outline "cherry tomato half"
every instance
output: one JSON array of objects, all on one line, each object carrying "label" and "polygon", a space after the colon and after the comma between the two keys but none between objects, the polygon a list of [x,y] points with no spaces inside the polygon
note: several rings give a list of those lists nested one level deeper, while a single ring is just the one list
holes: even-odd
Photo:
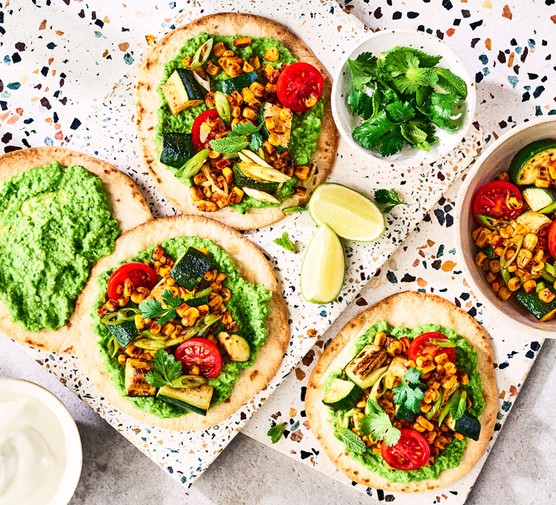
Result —
[{"label": "cherry tomato half", "polygon": [[205,144],[214,137],[210,138],[210,135],[203,143],[200,137],[202,124],[208,120],[215,120],[219,118],[219,115],[216,109],[209,109],[202,113],[197,117],[193,123],[192,128],[192,141],[195,146],[199,151],[205,148]]},{"label": "cherry tomato half", "polygon": [[200,368],[200,374],[204,377],[208,379],[218,376],[222,368],[222,358],[219,350],[215,344],[205,338],[195,337],[185,342],[178,347],[175,352],[175,358],[182,362],[182,367],[184,374],[190,374],[193,366],[196,365]]},{"label": "cherry tomato half", "polygon": [[556,221],[553,221],[548,230],[547,240],[548,242],[548,247],[550,255],[554,258],[556,258]]},{"label": "cherry tomato half", "polygon": [[418,356],[428,356],[432,358],[443,353],[447,354],[448,358],[451,362],[455,362],[456,353],[454,347],[442,347],[434,344],[430,340],[444,340],[449,341],[448,337],[438,332],[426,332],[416,337],[411,344],[408,351],[408,356],[410,360],[416,361]]},{"label": "cherry tomato half", "polygon": [[122,295],[118,293],[118,288],[123,285],[126,279],[129,278],[135,287],[145,287],[151,290],[157,283],[157,274],[151,267],[140,262],[130,262],[119,267],[111,276],[107,285],[107,292],[109,299],[116,300]]},{"label": "cherry tomato half", "polygon": [[430,448],[425,438],[418,432],[412,429],[402,429],[399,441],[394,446],[387,446],[383,441],[381,450],[382,456],[388,465],[399,470],[415,470],[423,466],[428,462],[430,455]]},{"label": "cherry tomato half", "polygon": [[488,183],[481,187],[475,196],[473,204],[473,210],[475,215],[480,214],[495,218],[508,219],[514,219],[522,213],[523,209],[523,200],[519,189],[514,185],[508,182],[496,180]]},{"label": "cherry tomato half", "polygon": [[324,79],[321,73],[313,66],[307,63],[302,62],[299,62],[286,66],[279,76],[276,87],[277,97],[282,105],[296,112],[303,112],[313,107],[320,99],[323,93]]}]

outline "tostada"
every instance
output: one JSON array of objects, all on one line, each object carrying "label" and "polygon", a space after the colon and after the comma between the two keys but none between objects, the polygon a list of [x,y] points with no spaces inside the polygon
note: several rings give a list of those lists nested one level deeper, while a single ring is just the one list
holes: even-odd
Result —
[{"label": "tostada", "polygon": [[90,269],[97,259],[112,253],[117,235],[152,218],[145,200],[131,179],[109,164],[88,155],[56,147],[41,147],[14,151],[0,157],[0,331],[12,338],[28,345],[53,351],[71,351],[73,343],[74,309],[76,300],[89,275]]},{"label": "tostada", "polygon": [[81,325],[77,349],[81,368],[113,406],[146,423],[174,430],[200,430],[215,425],[233,413],[267,384],[277,371],[289,340],[289,327],[286,307],[270,265],[258,248],[238,232],[215,221],[199,216],[175,216],[149,222],[123,235],[118,239],[114,253],[98,262],[78,302]]},{"label": "tostada", "polygon": [[138,72],[136,123],[144,157],[150,172],[163,192],[179,210],[189,214],[203,214],[239,229],[251,229],[268,225],[284,217],[283,209],[305,203],[314,188],[326,179],[334,161],[338,138],[330,107],[331,82],[327,72],[306,45],[285,26],[265,18],[248,14],[222,13],[203,17],[167,34],[148,51]]},{"label": "tostada", "polygon": [[310,377],[306,397],[306,409],[311,429],[335,465],[352,480],[370,487],[400,492],[420,492],[446,486],[465,475],[483,454],[493,432],[498,407],[493,362],[493,354],[488,335],[476,321],[464,311],[441,297],[420,293],[406,292],[391,296],[363,312],[345,326],[325,350]]}]

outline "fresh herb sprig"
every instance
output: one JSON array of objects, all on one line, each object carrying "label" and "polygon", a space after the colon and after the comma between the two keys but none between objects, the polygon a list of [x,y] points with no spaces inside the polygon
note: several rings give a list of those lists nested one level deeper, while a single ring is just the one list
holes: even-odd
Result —
[{"label": "fresh herb sprig", "polygon": [[288,232],[284,232],[281,237],[279,237],[273,240],[273,244],[274,243],[283,248],[291,252],[296,253],[298,252],[295,244],[290,238]]},{"label": "fresh herb sprig", "polygon": [[406,143],[413,147],[427,151],[439,139],[435,134],[436,127],[452,132],[460,128],[464,118],[463,114],[467,88],[465,81],[446,68],[436,67],[442,57],[428,54],[413,48],[399,46],[376,57],[368,52],[362,53],[352,60],[348,60],[348,66],[351,72],[353,90],[348,94],[347,103],[353,112],[364,120],[353,130],[353,138],[364,147],[388,156],[400,151]]},{"label": "fresh herb sprig", "polygon": [[154,387],[159,388],[163,387],[167,385],[172,385],[172,381],[176,379],[182,375],[182,367],[181,362],[177,361],[174,356],[163,349],[160,349],[155,353],[152,370],[147,373],[145,377],[148,383]]},{"label": "fresh herb sprig", "polygon": [[261,146],[263,142],[263,138],[259,131],[262,125],[262,123],[258,126],[248,123],[240,123],[235,125],[232,131],[222,138],[215,139],[210,141],[210,145],[213,150],[223,154],[227,154],[239,152],[249,146],[254,151],[258,150]]},{"label": "fresh herb sprig", "polygon": [[286,427],[287,426],[285,422],[283,423],[276,424],[270,428],[267,432],[267,436],[269,436],[273,444],[277,443],[279,441],[283,434]]},{"label": "fresh herb sprig", "polygon": [[418,413],[420,410],[420,400],[424,398],[424,393],[421,389],[421,384],[420,380],[421,372],[418,368],[409,368],[405,373],[400,384],[392,389],[394,401],[395,404],[403,406],[413,413]]},{"label": "fresh herb sprig", "polygon": [[380,204],[386,205],[383,209],[383,213],[389,213],[392,209],[398,205],[406,205],[406,202],[400,199],[399,195],[395,189],[379,189],[375,191],[374,196],[375,201]]},{"label": "fresh herb sprig", "polygon": [[175,295],[169,290],[165,290],[162,294],[161,297],[166,307],[163,306],[161,302],[153,298],[149,298],[143,301],[139,305],[142,317],[146,319],[158,319],[158,324],[163,325],[177,316],[176,309],[185,302],[179,297]]},{"label": "fresh herb sprig", "polygon": [[401,435],[401,432],[398,428],[394,427],[388,415],[378,404],[378,403],[370,397],[367,402],[367,414],[360,420],[359,431],[364,436],[371,436],[374,441],[383,440],[389,446],[395,445],[398,441]]},{"label": "fresh herb sprig", "polygon": [[366,446],[362,439],[353,432],[347,428],[337,428],[333,435],[345,445],[347,451],[356,454],[363,454],[366,450]]}]

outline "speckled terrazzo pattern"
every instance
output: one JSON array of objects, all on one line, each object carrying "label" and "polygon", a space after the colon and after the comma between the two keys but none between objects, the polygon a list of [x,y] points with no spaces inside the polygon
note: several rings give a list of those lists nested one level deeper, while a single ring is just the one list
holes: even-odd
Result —
[{"label": "speckled terrazzo pattern", "polygon": [[[407,28],[432,30],[457,50],[477,77],[479,98],[476,122],[466,142],[445,162],[392,175],[387,168],[373,167],[341,145],[331,179],[349,184],[370,195],[378,187],[396,187],[411,205],[397,208],[388,218],[388,233],[374,244],[346,244],[348,267],[346,287],[337,303],[319,307],[304,303],[298,293],[298,272],[303,254],[293,255],[271,242],[286,229],[302,249],[315,229],[307,213],[290,216],[279,225],[247,234],[267,252],[282,284],[292,315],[292,340],[284,363],[273,382],[241,411],[219,426],[197,435],[172,433],[146,427],[114,411],[98,396],[88,380],[79,374],[76,361],[30,350],[33,356],[179,482],[189,484],[209,465],[262,402],[312,346],[316,338],[306,338],[309,330],[322,334],[406,236],[470,162],[485,140],[484,127],[494,135],[533,115],[554,113],[554,93],[549,92],[547,76],[554,78],[554,64],[541,35],[552,27],[551,6],[537,5],[534,11],[522,5],[508,7],[514,16],[501,18],[500,13],[485,0],[483,7],[465,2],[443,2],[443,10],[429,2],[381,2],[380,9],[364,2],[347,2],[345,8],[364,19],[371,28]],[[202,1],[181,9],[178,3],[127,5],[101,0],[89,5],[79,1],[50,2],[37,0],[32,3],[0,2],[0,148],[2,152],[35,145],[62,145],[102,157],[131,175],[139,184],[157,216],[175,213],[154,188],[135,150],[132,120],[133,88],[137,60],[153,40],[174,27],[208,12],[239,10],[268,15],[267,3]],[[297,2],[272,2],[273,17],[298,31],[332,73],[342,53],[353,48],[367,29],[353,16],[349,16],[333,1],[304,1],[302,13]],[[390,267],[390,279],[405,287],[405,271]],[[265,434],[269,424],[263,424],[255,435],[268,443]],[[449,225],[452,210],[443,207],[439,213]],[[518,384],[524,375],[513,375],[513,366],[507,368]],[[499,28],[501,19],[517,29]],[[450,240],[441,235],[434,239],[439,244]],[[536,81],[548,88],[537,92]],[[533,32],[539,23],[546,30]],[[502,64],[500,53],[506,54],[507,61]],[[507,103],[513,104],[509,117]],[[528,100],[520,101],[528,90]],[[443,254],[449,258],[449,247]]]},{"label": "speckled terrazzo pattern", "polygon": [[[515,334],[510,324],[500,321],[495,314],[488,314],[478,299],[469,290],[458,264],[451,232],[457,187],[454,186],[425,219],[411,236],[381,268],[377,274],[342,315],[305,356],[265,405],[259,410],[245,427],[243,432],[267,445],[272,445],[266,433],[271,425],[285,422],[287,426],[283,436],[274,448],[319,470],[381,501],[392,502],[403,504],[430,505],[438,503],[463,504],[476,479],[497,436],[542,345],[542,341],[530,340]],[[499,392],[499,411],[494,435],[485,454],[468,475],[445,489],[416,495],[386,492],[372,489],[353,483],[338,471],[322,450],[310,430],[305,411],[304,398],[307,381],[326,343],[335,336],[344,324],[367,307],[394,293],[409,290],[439,294],[465,310],[482,324],[494,340],[496,379]]]}]

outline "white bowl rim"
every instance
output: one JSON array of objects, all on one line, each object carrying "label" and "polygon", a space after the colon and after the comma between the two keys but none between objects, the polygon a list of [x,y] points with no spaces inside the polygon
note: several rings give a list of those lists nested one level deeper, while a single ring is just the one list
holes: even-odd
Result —
[{"label": "white bowl rim", "polygon": [[[514,127],[494,141],[481,153],[466,175],[465,179],[459,189],[456,200],[454,225],[453,232],[456,244],[456,254],[458,261],[464,272],[464,278],[468,283],[477,298],[486,306],[488,310],[493,312],[516,325],[527,332],[522,337],[528,339],[532,336],[540,339],[555,338],[554,330],[547,327],[546,330],[527,325],[515,319],[500,309],[489,300],[487,296],[483,295],[482,290],[475,281],[468,267],[464,257],[461,236],[459,233],[463,208],[463,202],[474,177],[481,169],[485,160],[497,149],[510,138],[518,134],[527,129],[541,124],[554,122],[556,127],[556,117],[550,116],[546,116],[527,121],[519,125]],[[514,335],[520,336],[517,330]]]},{"label": "white bowl rim", "polygon": [[473,123],[476,111],[476,84],[471,74],[459,55],[443,40],[433,35],[423,31],[402,29],[387,29],[371,32],[367,37],[360,41],[346,52],[346,57],[342,59],[333,76],[331,106],[333,118],[342,137],[348,144],[360,154],[371,158],[383,166],[395,167],[404,166],[411,166],[407,160],[390,160],[360,146],[344,128],[340,120],[334,97],[337,95],[341,74],[348,59],[370,40],[384,36],[390,36],[394,34],[404,34],[426,38],[443,47],[455,59],[461,62],[461,69],[458,73],[466,82],[468,86],[468,95],[466,99],[469,110],[469,117],[464,123],[463,127],[453,134],[458,136],[458,142],[449,150],[434,157],[419,161],[415,166],[431,164],[453,151],[468,133]]},{"label": "white bowl rim", "polygon": [[10,392],[25,394],[42,402],[45,407],[57,418],[64,435],[66,444],[66,463],[63,475],[60,480],[60,487],[54,495],[46,505],[67,505],[73,496],[79,482],[82,468],[82,445],[80,435],[72,415],[63,402],[45,387],[25,379],[0,377],[0,386]]}]

